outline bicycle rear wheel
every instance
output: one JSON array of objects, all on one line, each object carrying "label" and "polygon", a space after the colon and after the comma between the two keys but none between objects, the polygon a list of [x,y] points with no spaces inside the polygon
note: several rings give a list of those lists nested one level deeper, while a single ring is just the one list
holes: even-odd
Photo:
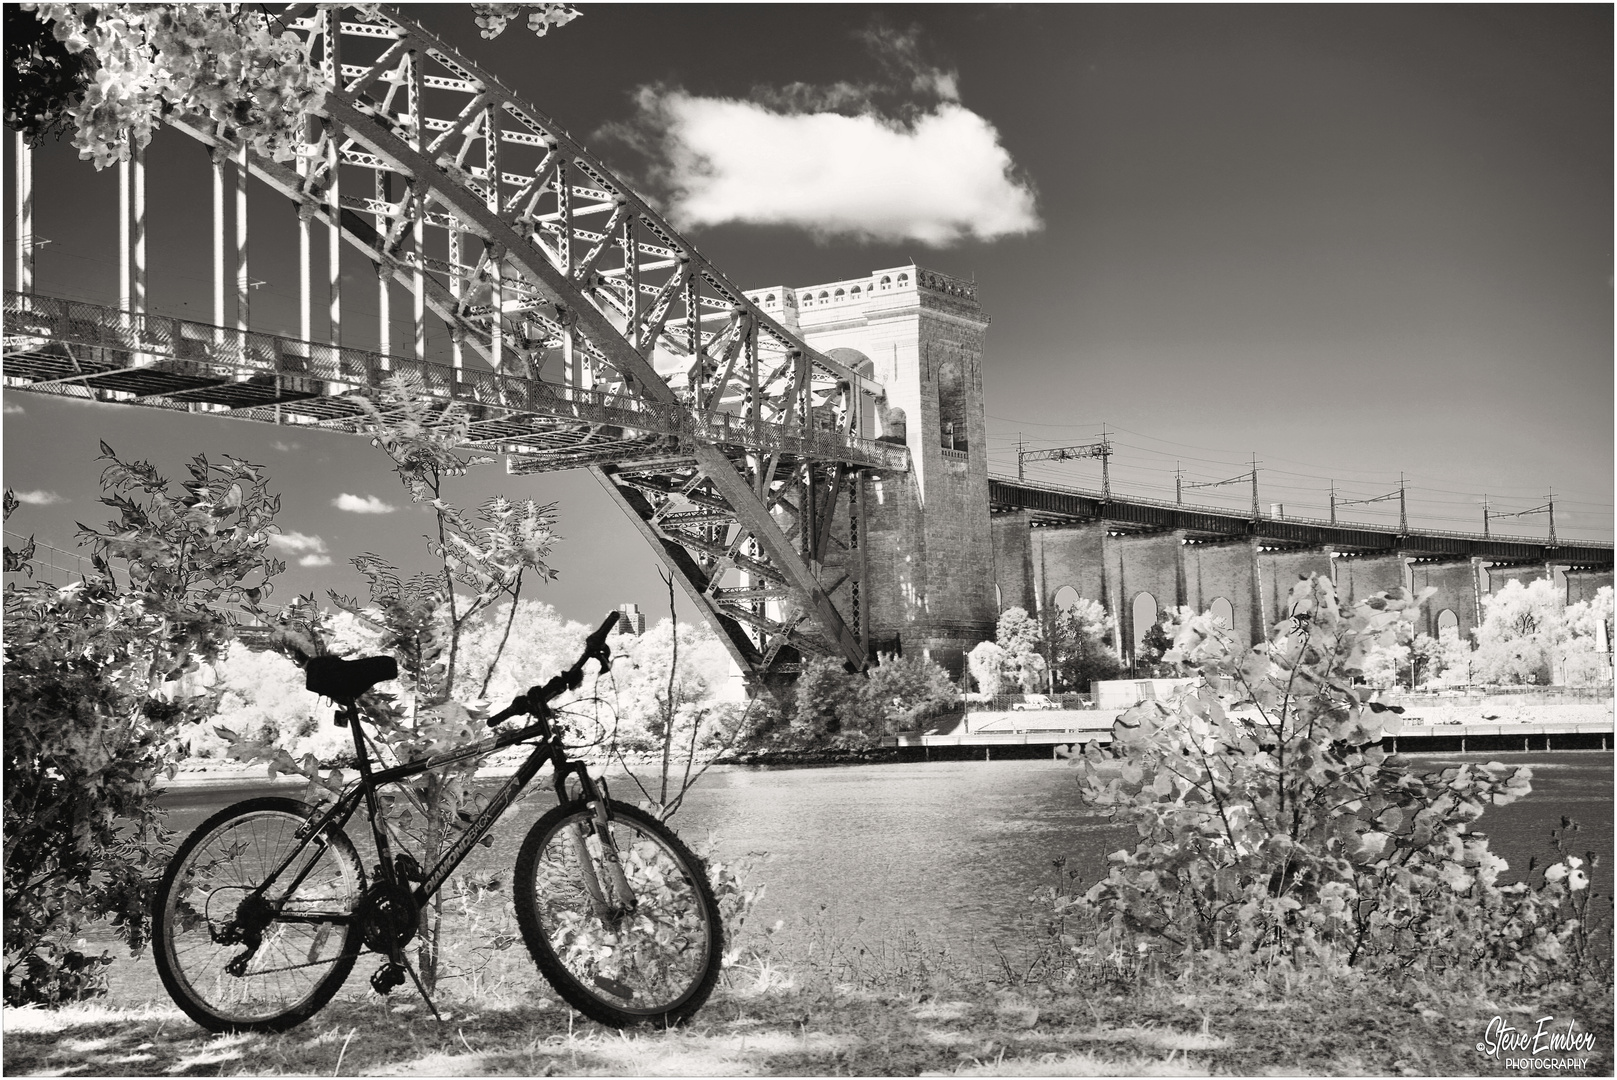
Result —
[{"label": "bicycle rear wheel", "polygon": [[[357,853],[344,833],[332,828],[300,851],[297,833],[315,809],[291,798],[267,797],[240,802],[214,815],[188,837],[170,863],[157,894],[154,924],[154,957],[163,984],[177,1004],[195,1021],[211,1031],[283,1032],[309,1018],[332,998],[352,969],[361,943],[353,914],[364,892],[364,876]],[[266,890],[258,889],[294,852],[296,857]]]},{"label": "bicycle rear wheel", "polygon": [[[622,803],[608,800],[610,843],[605,845],[590,807],[581,801],[557,807],[541,818],[527,835],[518,855],[514,896],[519,925],[537,965],[563,998],[585,1015],[613,1028],[648,1022],[668,1026],[684,1021],[705,1003],[719,975],[723,944],[721,916],[702,864],[667,827],[648,814]],[[614,852],[631,896],[622,897],[608,858]]]}]

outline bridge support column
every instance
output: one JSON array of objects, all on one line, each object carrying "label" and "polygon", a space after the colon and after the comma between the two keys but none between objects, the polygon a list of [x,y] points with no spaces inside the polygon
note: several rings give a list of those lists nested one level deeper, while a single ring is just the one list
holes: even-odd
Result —
[{"label": "bridge support column", "polygon": [[958,677],[964,669],[963,657],[977,642],[993,637],[995,621],[992,542],[988,510],[986,435],[982,391],[983,337],[989,322],[977,304],[974,287],[911,265],[878,271],[866,278],[794,290],[796,317],[807,343],[846,364],[868,370],[887,390],[882,436],[895,439],[899,428],[910,453],[911,472],[870,478],[865,481],[868,575],[861,589],[873,649],[930,657]]},{"label": "bridge support column", "polygon": [[34,261],[32,152],[22,132],[13,134],[13,158],[16,164],[14,195],[16,204],[15,217],[17,224],[16,247],[14,255],[14,279],[18,292],[32,292]]}]

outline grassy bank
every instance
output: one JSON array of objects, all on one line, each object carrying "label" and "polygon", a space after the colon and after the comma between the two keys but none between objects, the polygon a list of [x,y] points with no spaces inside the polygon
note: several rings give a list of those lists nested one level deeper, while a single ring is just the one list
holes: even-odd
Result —
[{"label": "grassy bank", "polygon": [[1566,987],[1547,994],[1488,996],[1466,987],[1276,976],[1260,981],[1194,976],[1100,989],[1011,984],[984,974],[941,970],[895,956],[850,984],[823,967],[756,962],[736,968],[691,1025],[675,1032],[615,1032],[579,1018],[533,975],[520,972],[440,1000],[446,1022],[433,1021],[418,999],[400,992],[385,1000],[363,992],[338,1000],[306,1025],[280,1036],[209,1036],[165,1000],[135,1001],[129,984],[98,1005],[4,1011],[4,1071],[7,1075],[396,1074],[445,1075],[784,1075],[961,1073],[971,1075],[1261,1074],[1504,1075],[1521,1073],[1475,1049],[1495,1017],[1530,1032],[1541,1016],[1597,1035],[1587,1064],[1562,1075],[1612,1075],[1612,999],[1610,987]]}]

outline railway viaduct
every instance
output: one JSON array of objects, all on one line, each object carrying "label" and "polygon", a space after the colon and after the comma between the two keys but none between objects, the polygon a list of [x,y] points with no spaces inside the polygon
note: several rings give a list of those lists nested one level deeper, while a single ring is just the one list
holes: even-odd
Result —
[{"label": "railway viaduct", "polygon": [[1282,617],[1291,583],[1313,572],[1329,576],[1348,600],[1396,588],[1436,588],[1416,630],[1436,636],[1446,626],[1465,636],[1480,623],[1482,599],[1512,580],[1551,579],[1572,604],[1613,583],[1613,545],[1483,536],[1260,516],[1057,487],[989,474],[981,389],[988,318],[978,306],[975,286],[915,266],[877,270],[867,277],[805,287],[756,290],[749,294],[801,331],[806,341],[874,374],[895,410],[885,438],[903,441],[910,453],[910,472],[868,477],[866,574],[872,649],[922,651],[959,674],[963,652],[992,635],[1000,611],[1020,606],[1048,625],[1053,614],[1079,598],[1099,601],[1114,618],[1115,646],[1128,658],[1145,630],[1172,606],[1215,612],[1248,644]]}]

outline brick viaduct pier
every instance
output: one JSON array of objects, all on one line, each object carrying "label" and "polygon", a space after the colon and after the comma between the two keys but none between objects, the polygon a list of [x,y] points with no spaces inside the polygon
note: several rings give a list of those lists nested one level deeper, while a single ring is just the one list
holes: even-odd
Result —
[{"label": "brick viaduct pier", "polygon": [[1079,597],[1099,601],[1114,617],[1117,650],[1126,658],[1162,611],[1182,605],[1219,614],[1249,644],[1281,617],[1291,583],[1311,573],[1329,575],[1349,600],[1394,588],[1436,588],[1417,629],[1435,636],[1447,626],[1465,636],[1480,623],[1482,599],[1512,580],[1551,579],[1572,604],[1613,583],[1613,544],[1577,541],[1551,546],[1541,541],[1260,516],[1055,487],[989,475],[982,390],[988,318],[978,305],[975,285],[910,265],[811,287],[751,289],[747,296],[816,348],[869,374],[887,389],[887,406],[872,424],[883,440],[908,446],[911,471],[866,474],[862,487],[864,614],[871,650],[927,654],[958,675],[965,651],[993,634],[999,612],[1018,605],[1044,621]]}]

